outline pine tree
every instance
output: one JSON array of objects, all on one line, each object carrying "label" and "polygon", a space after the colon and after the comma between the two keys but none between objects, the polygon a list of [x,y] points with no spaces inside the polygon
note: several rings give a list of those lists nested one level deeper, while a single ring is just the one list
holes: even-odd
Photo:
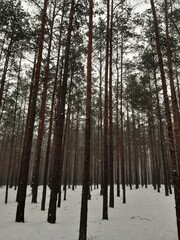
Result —
[{"label": "pine tree", "polygon": [[91,157],[90,153],[91,145],[90,146],[91,140],[91,103],[92,73],[92,40],[93,20],[93,0],[89,0],[89,22],[88,26],[89,30],[88,35],[88,50],[87,71],[87,88],[86,109],[86,115],[85,136],[85,143],[84,164],[83,185],[82,193],[81,210],[80,223],[79,236],[79,240],[86,240],[87,238],[87,227],[88,207],[89,190],[90,186],[90,159]]},{"label": "pine tree", "polygon": [[30,104],[30,108],[28,109],[29,113],[29,117],[26,124],[26,131],[24,139],[23,150],[21,159],[21,163],[19,179],[17,198],[18,206],[17,204],[16,218],[16,222],[24,222],[24,213],[25,207],[26,193],[28,177],[29,166],[31,151],[33,132],[34,128],[34,124],[36,109],[36,104],[37,98],[38,88],[40,77],[40,73],[42,57],[43,46],[45,29],[46,17],[46,13],[48,4],[48,0],[44,0],[44,5],[42,17],[42,22],[40,39],[39,46],[38,58],[36,66],[34,83],[32,95],[32,99]]},{"label": "pine tree", "polygon": [[47,221],[50,223],[55,223],[56,221],[56,209],[57,195],[59,192],[59,184],[61,180],[61,175],[63,164],[63,153],[62,149],[63,143],[63,132],[64,128],[65,112],[65,105],[67,89],[67,84],[69,65],[70,48],[71,42],[71,38],[73,25],[74,13],[74,7],[75,3],[74,0],[72,0],[71,3],[71,7],[70,11],[68,29],[66,42],[65,55],[64,70],[61,89],[58,89],[59,93],[61,92],[61,96],[58,95],[57,103],[56,107],[55,126],[56,129],[54,139],[54,151],[53,172],[51,182],[51,190],[49,206],[48,213],[48,217]]},{"label": "pine tree", "polygon": [[102,218],[108,220],[108,80],[109,56],[109,30],[110,12],[110,4],[109,0],[107,0],[107,17],[106,36],[106,57],[105,76],[105,90],[104,109],[104,167],[103,172],[104,170],[103,179],[103,209]]},{"label": "pine tree", "polygon": [[158,55],[160,72],[161,74],[161,79],[162,83],[164,100],[166,116],[166,119],[168,131],[169,149],[171,158],[172,170],[172,175],[174,186],[175,199],[176,209],[177,224],[178,232],[178,236],[180,240],[180,238],[180,211],[180,201],[179,192],[180,194],[179,188],[180,184],[179,183],[179,177],[178,168],[176,160],[175,144],[173,134],[172,122],[170,109],[169,104],[169,98],[167,92],[167,86],[164,69],[164,64],[161,49],[159,32],[158,25],[157,16],[155,7],[154,2],[155,1],[151,0],[151,6],[153,14],[154,22],[154,26],[156,37],[156,48]]}]

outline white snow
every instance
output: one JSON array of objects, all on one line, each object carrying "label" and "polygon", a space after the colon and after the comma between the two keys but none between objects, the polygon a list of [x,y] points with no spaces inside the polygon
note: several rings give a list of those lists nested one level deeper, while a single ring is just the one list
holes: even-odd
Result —
[{"label": "white snow", "polygon": [[[161,189],[161,193],[157,193],[150,185],[147,189],[141,188],[138,190],[129,190],[127,187],[127,203],[122,205],[122,198],[115,197],[115,209],[109,208],[109,220],[102,220],[102,196],[99,196],[99,190],[93,190],[92,195],[92,200],[89,201],[88,222],[88,240],[171,240],[178,240],[177,235],[174,200],[174,196],[164,197],[164,189]],[[50,224],[46,221],[47,217],[47,207],[45,211],[41,211],[40,208],[41,195],[42,187],[39,188],[39,204],[31,204],[31,190],[29,186],[28,188],[25,213],[25,223],[15,223],[15,216],[17,203],[15,202],[16,192],[12,189],[9,190],[9,203],[4,205],[4,200],[5,188],[0,189],[0,240],[64,240],[78,240],[79,220],[80,214],[81,192],[81,187],[79,187],[74,191],[68,189],[67,196],[67,201],[62,201],[62,207],[57,210],[57,220],[56,224]],[[46,205],[48,205],[49,198]]]}]

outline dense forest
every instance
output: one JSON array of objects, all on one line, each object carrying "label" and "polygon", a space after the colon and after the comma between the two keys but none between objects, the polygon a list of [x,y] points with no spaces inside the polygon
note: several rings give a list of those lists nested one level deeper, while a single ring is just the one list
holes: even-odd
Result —
[{"label": "dense forest", "polygon": [[[114,208],[114,198],[122,196],[122,203],[126,204],[126,188],[137,189],[141,186],[147,189],[149,184],[153,185],[154,189],[160,192],[162,184],[165,190],[164,195],[174,194],[176,210],[178,239],[180,239],[180,86],[180,0],[138,1],[119,0],[90,1],[73,0],[69,1],[47,0],[0,0],[0,182],[0,186],[6,187],[5,203],[8,203],[8,192],[10,187],[17,190],[17,200],[16,222],[25,222],[25,214],[26,192],[28,184],[32,189],[32,203],[37,203],[37,196],[42,194],[41,211],[45,210],[45,202],[49,202],[47,221],[51,223],[56,223],[56,209],[61,206],[61,199],[66,199],[66,194],[69,189],[75,190],[78,185],[82,185],[82,195],[79,240],[87,240],[87,235],[88,202],[91,198],[91,191],[98,188],[103,200],[102,219],[108,219],[108,208]],[[47,188],[50,188],[50,198],[46,196]],[[39,185],[43,185],[43,192],[38,191]]]}]

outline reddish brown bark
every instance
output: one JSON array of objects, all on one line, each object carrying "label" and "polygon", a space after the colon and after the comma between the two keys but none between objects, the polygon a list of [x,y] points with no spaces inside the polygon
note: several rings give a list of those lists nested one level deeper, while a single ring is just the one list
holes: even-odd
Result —
[{"label": "reddish brown bark", "polygon": [[51,182],[51,190],[49,206],[48,213],[48,217],[47,221],[50,223],[55,223],[56,221],[57,194],[58,194],[60,189],[59,189],[61,178],[62,177],[60,173],[62,173],[63,161],[63,138],[64,130],[65,112],[65,108],[67,88],[67,84],[69,69],[69,57],[70,53],[71,37],[73,25],[75,0],[71,0],[71,7],[70,11],[68,28],[66,44],[65,52],[65,56],[64,71],[62,82],[61,89],[58,89],[58,93],[60,93],[61,93],[61,97],[59,94],[56,95],[58,96],[55,115],[55,129],[56,129],[54,138],[54,151],[53,172]]},{"label": "reddish brown bark", "polygon": [[84,165],[83,186],[82,193],[81,210],[80,221],[79,236],[79,240],[86,240],[87,238],[87,225],[88,207],[88,203],[90,179],[90,173],[91,145],[91,98],[92,78],[92,49],[93,19],[93,0],[89,0],[89,23],[88,44],[88,49],[87,70],[87,88],[86,111],[86,115],[85,136],[85,146]]},{"label": "reddish brown bark", "polygon": [[38,58],[36,66],[35,75],[34,85],[32,95],[32,99],[30,107],[28,111],[29,111],[29,115],[28,120],[26,124],[26,134],[24,138],[23,150],[22,154],[20,172],[18,188],[18,202],[16,216],[16,222],[24,222],[24,212],[25,208],[26,192],[28,177],[29,166],[31,151],[32,142],[34,126],[34,123],[36,111],[36,105],[40,75],[41,64],[44,39],[45,28],[46,18],[46,14],[48,2],[48,0],[44,0],[44,6],[42,16],[42,23],[40,37],[39,47]]},{"label": "reddish brown bark", "polygon": [[34,170],[32,180],[32,185],[31,183],[32,189],[32,203],[37,203],[38,188],[39,182],[39,176],[41,155],[42,145],[44,133],[45,117],[46,103],[48,86],[49,76],[49,69],[51,53],[51,49],[53,36],[53,28],[55,16],[56,4],[55,2],[53,12],[53,16],[51,26],[48,50],[48,52],[46,60],[45,75],[43,83],[43,89],[41,98],[42,98],[41,106],[40,111],[40,117],[39,115],[40,121],[39,119],[38,134],[37,139],[36,150],[34,166]]},{"label": "reddish brown bark", "polygon": [[62,13],[60,27],[60,33],[58,45],[58,52],[56,68],[55,79],[53,89],[51,106],[51,110],[49,123],[48,134],[48,139],[46,151],[45,165],[43,177],[43,188],[41,206],[41,210],[44,211],[45,209],[46,196],[46,192],[48,177],[48,171],[50,159],[51,140],[52,134],[53,116],[54,110],[55,96],[57,88],[58,73],[60,64],[60,56],[62,36],[62,29],[64,14],[65,0],[63,2],[63,4]]},{"label": "reddish brown bark", "polygon": [[169,1],[165,0],[165,15],[166,33],[166,50],[168,69],[168,73],[170,84],[171,94],[172,108],[174,123],[175,140],[176,146],[176,151],[178,164],[179,172],[180,170],[180,116],[178,104],[175,87],[174,84],[173,68],[172,65],[171,52],[170,39],[169,32],[169,28],[168,9],[168,2]]},{"label": "reddish brown bark", "polygon": [[174,187],[175,196],[176,214],[177,220],[178,236],[180,240],[180,189],[178,168],[176,160],[175,144],[174,141],[172,124],[171,113],[169,105],[169,98],[167,92],[167,86],[164,69],[164,64],[161,49],[160,40],[160,36],[158,26],[158,22],[155,7],[154,2],[155,1],[151,0],[151,6],[153,14],[154,22],[154,26],[156,37],[156,47],[158,55],[160,72],[161,76],[164,100],[166,117],[167,126],[168,132],[169,148],[171,160],[172,170],[172,175]]}]

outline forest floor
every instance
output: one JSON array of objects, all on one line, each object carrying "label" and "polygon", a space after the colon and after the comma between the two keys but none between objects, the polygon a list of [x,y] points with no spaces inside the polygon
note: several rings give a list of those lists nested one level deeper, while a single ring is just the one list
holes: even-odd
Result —
[{"label": "forest floor", "polygon": [[[109,209],[109,220],[102,220],[102,196],[99,196],[99,190],[92,190],[92,198],[89,202],[88,231],[88,240],[177,240],[177,236],[174,201],[174,196],[165,197],[163,188],[161,189],[161,193],[157,193],[150,185],[147,189],[141,188],[137,190],[130,190],[127,187],[127,203],[122,205],[122,198],[115,197],[115,209]],[[41,192],[42,188],[39,187],[39,204],[31,204],[31,190],[28,186],[25,214],[25,223],[15,223],[16,205],[18,204],[15,202],[16,192],[12,189],[9,190],[9,200],[8,204],[4,204],[5,187],[0,189],[0,240],[78,240],[79,221],[80,215],[81,191],[81,187],[79,187],[74,191],[68,189],[67,196],[67,201],[62,201],[62,207],[57,212],[57,220],[56,224],[50,224],[46,222],[47,217],[48,201],[46,211],[41,211],[40,206]]]}]

